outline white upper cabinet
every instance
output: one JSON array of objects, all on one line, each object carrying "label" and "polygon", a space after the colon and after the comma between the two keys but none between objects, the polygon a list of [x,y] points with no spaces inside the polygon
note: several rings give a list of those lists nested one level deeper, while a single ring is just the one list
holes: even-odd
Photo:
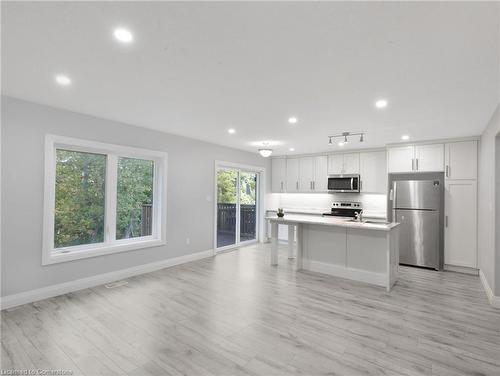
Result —
[{"label": "white upper cabinet", "polygon": [[403,146],[401,147],[393,147],[389,148],[387,153],[388,163],[388,173],[410,172],[414,171],[414,146]]},{"label": "white upper cabinet", "polygon": [[439,172],[444,171],[444,144],[430,144],[428,145],[415,145],[415,158],[414,167],[415,171],[422,172]]},{"label": "white upper cabinet", "polygon": [[359,174],[359,153],[347,153],[343,154],[333,154],[328,156],[328,175],[345,174]]},{"label": "white upper cabinet", "polygon": [[328,160],[327,156],[315,156],[314,159],[314,173],[313,190],[316,192],[327,192],[328,178]]},{"label": "white upper cabinet", "polygon": [[444,171],[444,144],[429,144],[427,145],[412,145],[397,147],[392,147],[388,148],[388,173],[394,173],[417,172],[435,172]]},{"label": "white upper cabinet", "polygon": [[387,160],[385,151],[376,151],[374,152],[361,152],[359,156],[360,166],[361,188],[361,193],[387,193],[387,182],[388,178],[387,173]]},{"label": "white upper cabinet", "polygon": [[477,184],[475,180],[448,180],[445,185],[445,264],[455,266],[477,268]]},{"label": "white upper cabinet", "polygon": [[314,157],[303,157],[299,159],[299,190],[302,192],[309,192],[313,191],[314,175]]},{"label": "white upper cabinet", "polygon": [[359,158],[360,158],[359,153],[351,153],[347,154],[344,154],[344,169],[343,174],[359,174],[360,169],[360,165]]},{"label": "white upper cabinet", "polygon": [[299,173],[300,169],[299,164],[299,158],[290,158],[286,160],[286,192],[299,192],[300,190],[299,183],[300,185],[300,178]]},{"label": "white upper cabinet", "polygon": [[325,154],[321,156],[287,158],[271,158],[271,184],[273,193],[290,192],[327,192],[328,174],[328,158]]},{"label": "white upper cabinet", "polygon": [[445,171],[447,179],[461,180],[462,179],[477,179],[477,141],[461,141],[459,142],[446,143],[445,148],[445,164],[446,166]]},{"label": "white upper cabinet", "polygon": [[271,175],[272,192],[276,193],[285,192],[286,190],[286,158],[273,158],[271,161],[271,171],[272,177]]},{"label": "white upper cabinet", "polygon": [[328,156],[328,173],[329,175],[342,174],[344,162],[343,154],[333,154]]}]

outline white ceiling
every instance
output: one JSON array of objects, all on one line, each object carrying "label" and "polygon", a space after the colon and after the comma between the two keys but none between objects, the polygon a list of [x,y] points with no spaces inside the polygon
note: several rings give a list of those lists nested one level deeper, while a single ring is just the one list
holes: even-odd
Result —
[{"label": "white ceiling", "polygon": [[[345,131],[366,132],[365,143],[352,142],[349,147],[374,147],[400,141],[401,134],[409,134],[413,140],[480,135],[499,100],[499,3],[456,2],[452,3],[178,3],[140,2],[8,3],[2,2],[2,92],[7,95],[84,113],[252,151],[258,148],[250,142],[272,140],[282,143],[274,147],[276,154],[290,154],[288,148],[295,147],[295,154],[340,149],[327,146],[327,135]],[[125,26],[134,32],[135,41],[129,46],[118,45],[111,34],[116,26]],[[74,82],[64,89],[53,82],[56,73],[66,73]],[[389,107],[382,111],[374,108],[374,101],[379,98],[389,99]],[[286,121],[291,114],[298,117],[299,123],[292,127]],[[227,128],[236,128],[236,134],[228,135]]]}]

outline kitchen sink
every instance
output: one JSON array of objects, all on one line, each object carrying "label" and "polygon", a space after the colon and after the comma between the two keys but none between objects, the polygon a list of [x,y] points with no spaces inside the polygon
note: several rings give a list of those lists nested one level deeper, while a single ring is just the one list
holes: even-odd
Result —
[{"label": "kitchen sink", "polygon": [[390,223],[391,222],[376,220],[364,220],[363,223],[374,224],[381,224],[386,225]]},{"label": "kitchen sink", "polygon": [[385,221],[381,220],[365,220],[359,221],[355,219],[348,219],[347,222],[362,223],[371,224],[375,224],[386,225],[390,223],[390,222]]}]

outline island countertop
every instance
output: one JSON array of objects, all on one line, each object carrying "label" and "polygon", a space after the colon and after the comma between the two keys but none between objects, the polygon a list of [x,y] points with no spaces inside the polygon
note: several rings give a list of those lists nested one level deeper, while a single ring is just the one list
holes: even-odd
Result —
[{"label": "island countertop", "polygon": [[291,224],[296,223],[309,224],[313,224],[342,227],[358,229],[389,231],[399,225],[399,223],[376,223],[376,221],[354,221],[350,219],[342,217],[321,216],[315,215],[293,214],[287,214],[282,218],[275,216],[269,216],[265,218],[272,222],[276,222],[279,224]]}]

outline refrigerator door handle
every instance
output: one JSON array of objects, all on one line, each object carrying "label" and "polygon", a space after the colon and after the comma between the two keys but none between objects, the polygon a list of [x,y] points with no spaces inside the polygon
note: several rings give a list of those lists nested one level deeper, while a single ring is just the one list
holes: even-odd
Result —
[{"label": "refrigerator door handle", "polygon": [[445,218],[445,226],[447,229],[448,225],[448,215],[446,215]]}]

